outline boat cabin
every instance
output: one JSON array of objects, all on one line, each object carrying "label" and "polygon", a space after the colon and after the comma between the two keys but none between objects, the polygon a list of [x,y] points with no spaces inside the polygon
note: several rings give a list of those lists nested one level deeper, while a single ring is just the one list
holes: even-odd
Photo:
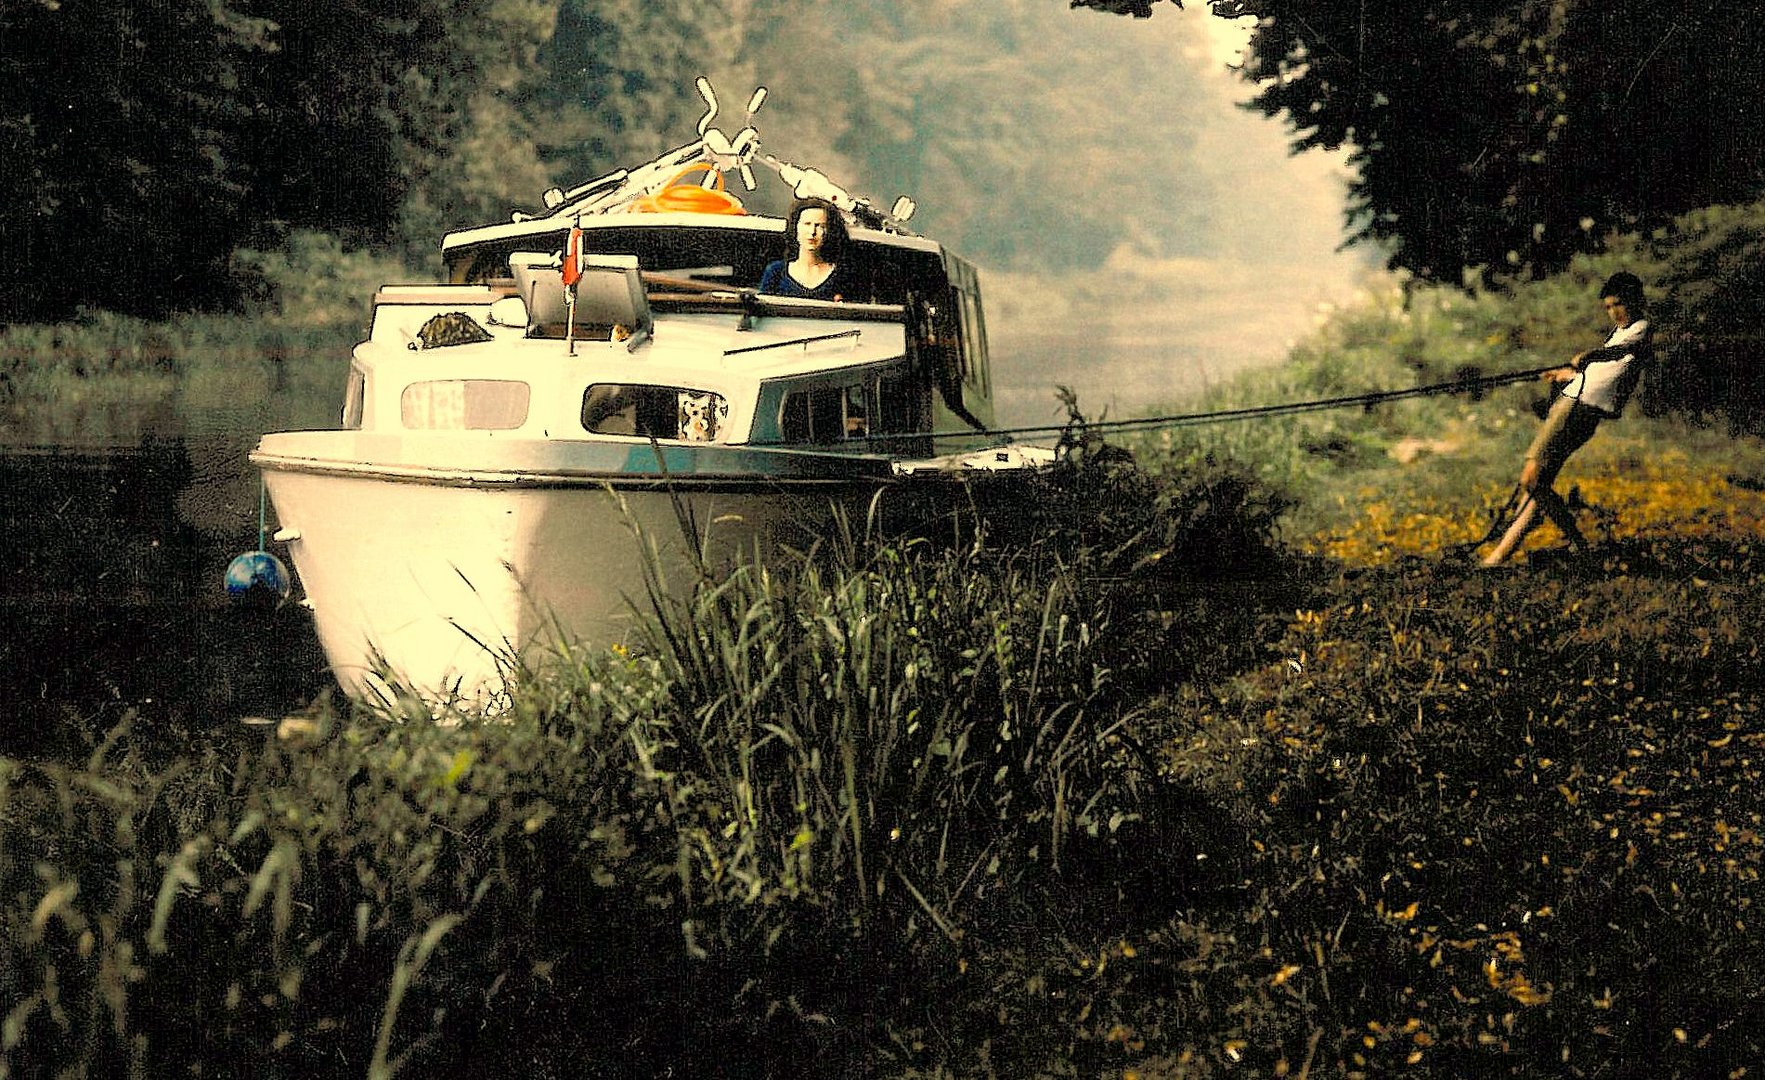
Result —
[{"label": "boat cabin", "polygon": [[[939,401],[957,427],[983,428],[992,425],[992,384],[978,272],[970,262],[925,238],[849,224],[848,268],[861,284],[854,301],[901,306],[916,335],[916,350],[935,384]],[[652,279],[672,279],[740,291],[756,289],[765,266],[785,253],[784,220],[768,216],[673,213],[637,213],[582,217],[585,246],[598,256],[630,256]],[[505,273],[509,258],[520,250],[564,250],[570,220],[547,217],[450,233],[442,243],[450,281],[463,284],[493,281]]]},{"label": "boat cabin", "polygon": [[754,290],[764,265],[782,252],[783,221],[771,218],[648,213],[582,221],[589,262],[572,295],[563,285],[560,258],[569,227],[535,233],[536,221],[451,234],[444,246],[453,284],[385,287],[376,296],[369,338],[355,351],[343,413],[345,427],[375,430],[463,430],[547,438],[702,442],[918,456],[977,444],[975,439],[929,438],[991,426],[991,389],[977,275],[972,265],[922,238],[854,228],[847,256],[868,286],[859,300],[821,301],[762,295]]}]

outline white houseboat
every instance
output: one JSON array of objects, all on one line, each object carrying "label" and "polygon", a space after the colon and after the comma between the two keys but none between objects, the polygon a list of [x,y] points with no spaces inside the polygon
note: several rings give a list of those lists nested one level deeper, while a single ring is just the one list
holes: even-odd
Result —
[{"label": "white houseboat", "polygon": [[[987,447],[991,390],[977,274],[966,261],[905,229],[906,199],[885,215],[813,171],[761,156],[751,124],[731,141],[711,126],[715,101],[701,82],[711,108],[696,140],[641,168],[547,194],[548,212],[451,234],[442,242],[450,283],[385,287],[375,296],[370,332],[350,359],[341,430],[269,433],[250,457],[262,474],[325,652],[343,688],[360,697],[386,695],[390,678],[436,698],[495,695],[508,658],[557,636],[617,642],[644,597],[646,545],[679,574],[690,546],[722,558],[759,555],[824,535],[835,506],[861,515],[873,494],[916,473],[1045,462],[1047,452]],[[828,198],[846,217],[861,294],[834,301],[773,297],[755,291],[764,266],[784,253],[784,220],[760,214],[669,210],[668,185],[695,168],[712,184],[726,171],[752,179],[751,165],[767,165],[797,194]]]}]

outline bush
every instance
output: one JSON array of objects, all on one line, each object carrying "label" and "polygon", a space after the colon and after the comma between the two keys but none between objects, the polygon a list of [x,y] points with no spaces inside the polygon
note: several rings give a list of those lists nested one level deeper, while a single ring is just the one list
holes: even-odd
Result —
[{"label": "bush", "polygon": [[1259,479],[1248,466],[1207,453],[1177,464],[1148,467],[1126,446],[1108,441],[1084,416],[1073,393],[1061,388],[1069,418],[1052,469],[1026,480],[1006,479],[995,498],[986,485],[977,486],[977,518],[982,529],[1005,551],[1030,551],[1084,567],[1090,576],[1116,585],[1129,584],[1138,601],[1164,586],[1188,587],[1201,580],[1256,577],[1273,570],[1278,562],[1278,521],[1294,503],[1282,490]]}]

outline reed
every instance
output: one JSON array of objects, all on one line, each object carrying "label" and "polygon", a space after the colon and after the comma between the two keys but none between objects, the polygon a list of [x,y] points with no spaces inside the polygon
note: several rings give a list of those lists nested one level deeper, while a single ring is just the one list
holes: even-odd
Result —
[{"label": "reed", "polygon": [[[884,539],[874,521],[845,524],[815,549],[769,563],[654,562],[653,616],[632,648],[572,646],[508,662],[509,692],[490,711],[453,701],[442,710],[395,686],[378,705],[284,722],[266,744],[216,737],[165,761],[121,729],[80,763],[0,764],[0,992],[0,1065],[11,1073],[143,1074],[238,1068],[298,1075],[455,1071],[477,1045],[505,1055],[563,1053],[617,1072],[708,1065],[727,1041],[767,1039],[765,1055],[822,1054],[835,1074],[866,1050],[866,1017],[880,1010],[931,1011],[987,926],[1033,917],[1100,867],[1143,856],[1146,807],[1157,766],[1129,732],[1143,706],[1149,624],[1122,615],[1179,561],[1143,556],[1183,530],[1147,525],[1181,498],[1142,500],[1148,480],[1115,455],[1079,452],[1052,478],[1042,505],[1067,523],[1027,542],[1004,542],[977,503],[954,543]],[[590,1018],[627,1032],[610,1046],[585,1036]]]},{"label": "reed", "polygon": [[743,566],[676,603],[661,598],[645,646],[668,690],[667,706],[631,728],[648,768],[666,794],[681,841],[681,887],[732,902],[807,895],[841,899],[855,922],[902,917],[908,935],[924,923],[955,937],[966,905],[1014,883],[1039,861],[1056,868],[1067,837],[1120,824],[1129,800],[1110,764],[1119,747],[1112,739],[1129,710],[1110,697],[1111,675],[1097,643],[1111,629],[1104,600],[1070,565],[1039,566],[1028,556],[994,557],[980,545],[940,552],[924,541],[883,548],[847,541],[789,567]]}]

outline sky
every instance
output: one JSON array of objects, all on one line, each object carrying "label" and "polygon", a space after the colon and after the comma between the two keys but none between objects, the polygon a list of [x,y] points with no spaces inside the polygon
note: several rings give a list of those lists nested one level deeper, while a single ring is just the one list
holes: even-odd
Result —
[{"label": "sky", "polygon": [[[1340,155],[1287,153],[1290,139],[1281,123],[1237,106],[1251,97],[1255,88],[1227,68],[1248,39],[1249,27],[1209,15],[1201,4],[1182,11],[1162,3],[1149,21],[1075,13],[1073,46],[1142,49],[1198,67],[1210,100],[1189,162],[1208,194],[1201,251],[1174,258],[1124,244],[1109,254],[1100,273],[1077,281],[1020,273],[984,272],[983,282],[996,390],[997,421],[1004,425],[1045,423],[1062,416],[1053,391],[1057,384],[1072,386],[1086,415],[1126,416],[1179,407],[1203,388],[1250,367],[1279,363],[1292,344],[1316,327],[1327,309],[1351,300],[1373,269],[1373,255],[1341,249],[1347,168]],[[1156,116],[1155,103],[1123,103]]]}]

